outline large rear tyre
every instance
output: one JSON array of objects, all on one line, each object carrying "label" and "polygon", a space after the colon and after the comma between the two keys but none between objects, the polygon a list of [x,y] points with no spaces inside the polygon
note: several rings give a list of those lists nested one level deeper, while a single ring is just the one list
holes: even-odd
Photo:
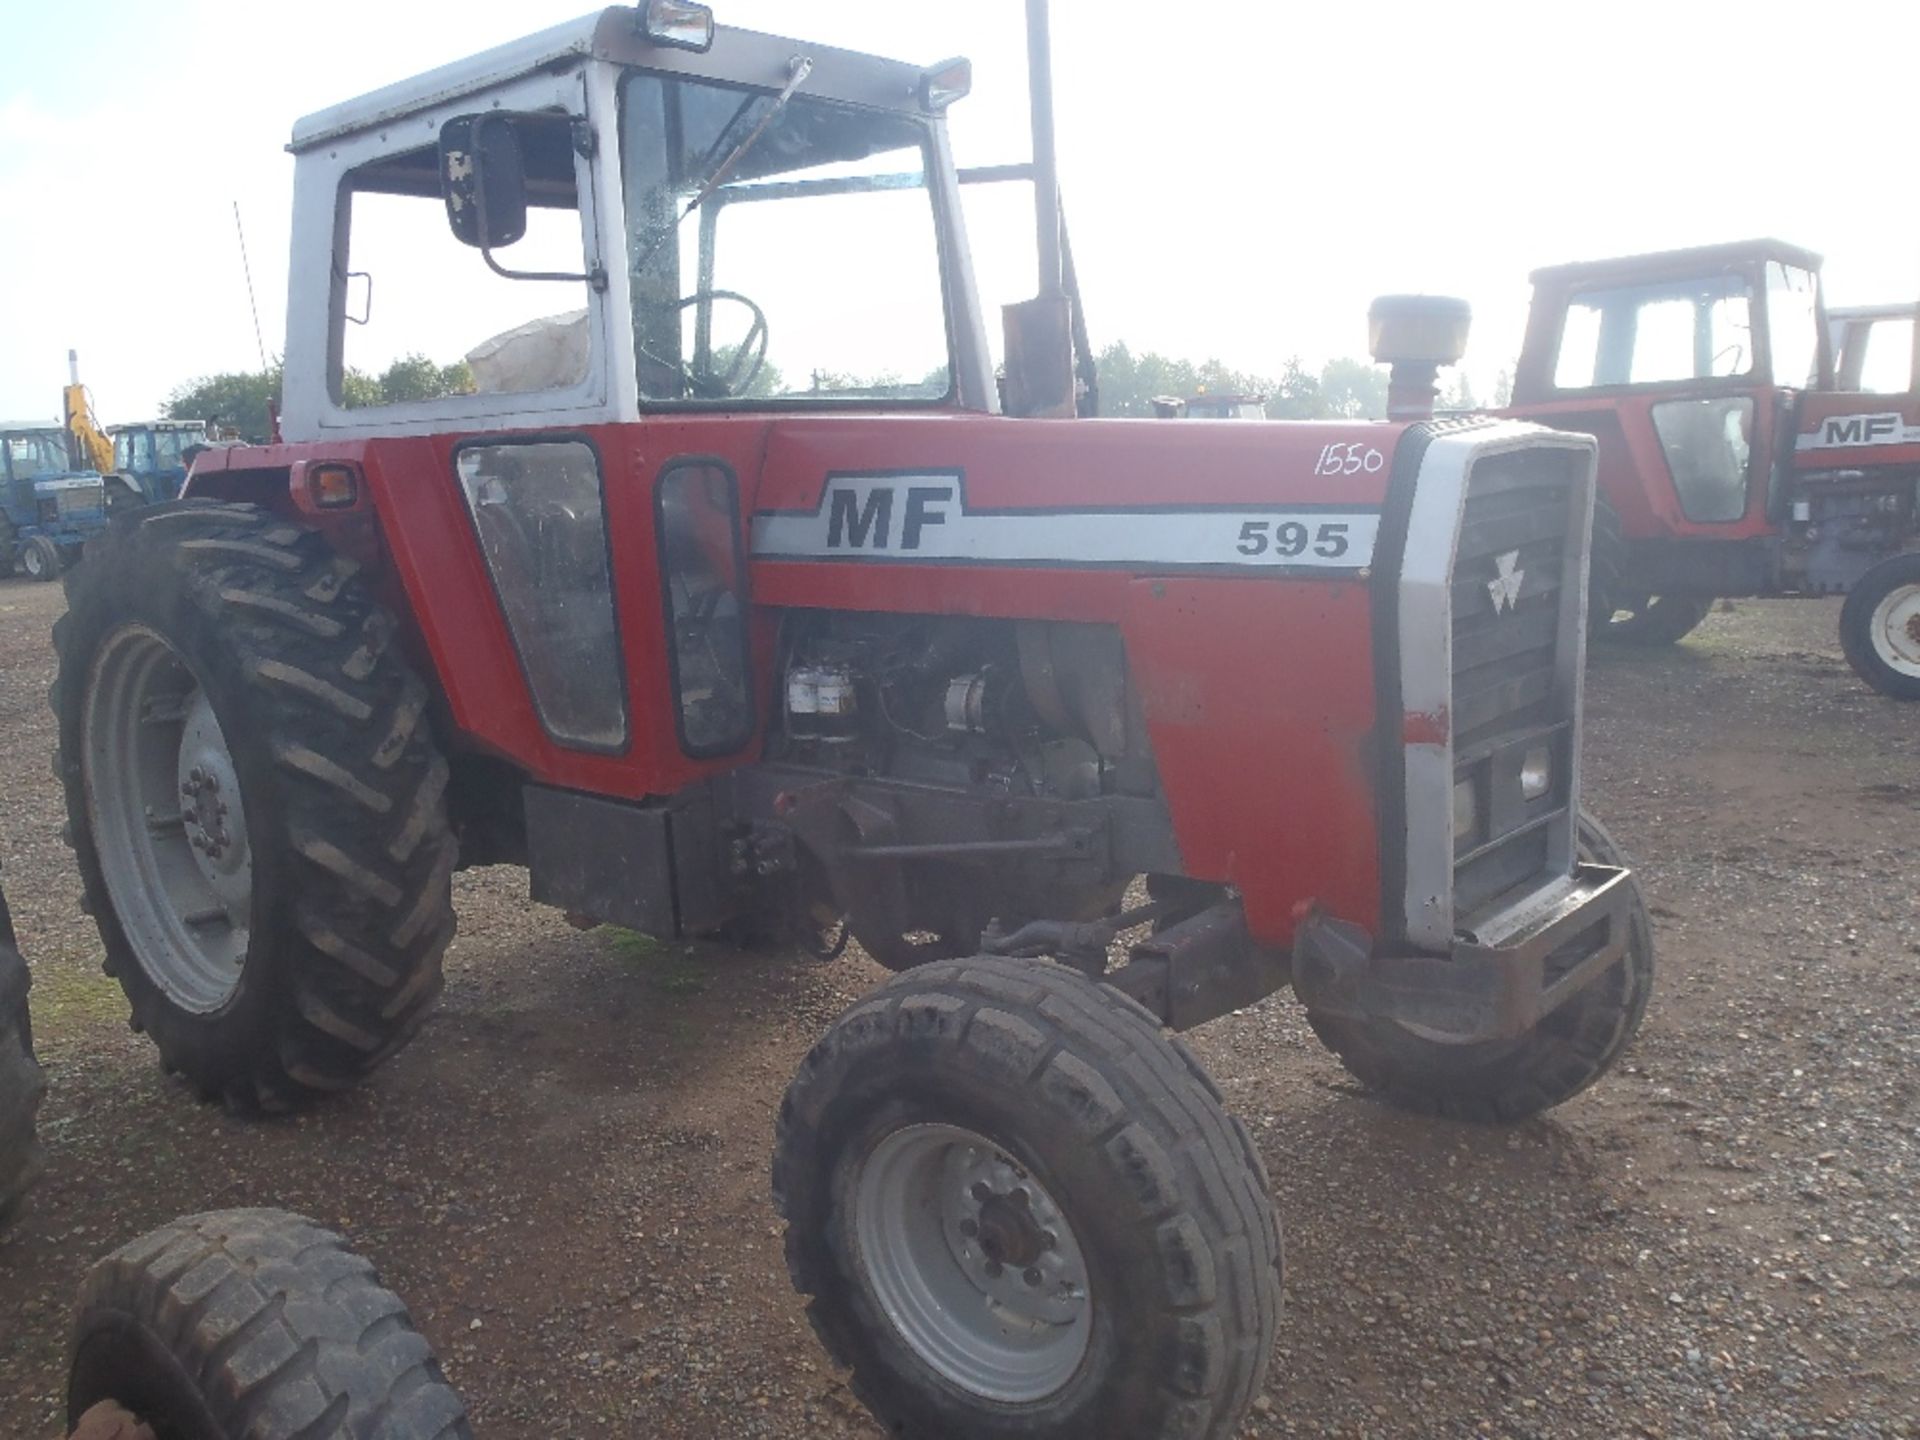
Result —
[{"label": "large rear tyre", "polygon": [[1279,1323],[1281,1242],[1260,1157],[1188,1050],[1128,998],[1055,964],[978,957],[928,964],[896,979],[842,1017],[812,1050],[789,1088],[778,1120],[773,1188],[787,1227],[788,1268],[824,1346],[852,1372],[852,1389],[890,1433],[988,1440],[1166,1434],[1213,1440],[1234,1434],[1263,1380]]},{"label": "large rear tyre", "polygon": [[130,1243],[96,1265],[81,1286],[67,1396],[68,1425],[114,1423],[125,1433],[131,1419],[168,1440],[297,1440],[319,1436],[375,1440],[472,1440],[464,1408],[398,1297],[382,1287],[371,1263],[350,1252],[340,1237],[292,1215],[270,1210],[234,1210],[184,1218]]},{"label": "large rear tyre", "polygon": [[1596,496],[1589,577],[1589,638],[1595,642],[1654,647],[1673,645],[1697,627],[1711,611],[1712,597],[1685,595],[1650,595],[1635,591],[1627,579],[1628,547],[1617,511],[1603,494]]},{"label": "large rear tyre", "polygon": [[180,501],[119,516],[68,582],[68,614],[54,627],[60,665],[53,696],[70,829],[90,908],[138,1026],[201,1094],[243,1109],[282,1109],[353,1084],[400,1047],[420,1026],[441,984],[440,958],[454,931],[450,879],[456,852],[443,805],[447,768],[427,732],[425,688],[390,644],[397,627],[320,537],[251,506]]},{"label": "large rear tyre", "polygon": [[27,999],[31,976],[18,950],[4,896],[0,894],[0,1226],[11,1218],[42,1167],[42,1156],[37,1137],[36,1118],[47,1085],[34,1056]]},{"label": "large rear tyre", "polygon": [[1920,552],[1895,556],[1873,566],[1849,592],[1841,614],[1840,636],[1847,659],[1860,678],[1880,693],[1900,700],[1920,700]]},{"label": "large rear tyre", "polygon": [[[1518,1040],[1451,1046],[1422,1038],[1390,1021],[1359,1021],[1308,1011],[1308,1020],[1321,1040],[1360,1082],[1397,1106],[1415,1112],[1484,1123],[1513,1123],[1570,1100],[1614,1067],[1638,1032],[1653,988],[1654,962],[1650,920],[1635,881],[1628,950],[1619,962]],[[1609,866],[1625,863],[1618,846],[1596,820],[1581,817],[1580,852],[1584,859]]]}]

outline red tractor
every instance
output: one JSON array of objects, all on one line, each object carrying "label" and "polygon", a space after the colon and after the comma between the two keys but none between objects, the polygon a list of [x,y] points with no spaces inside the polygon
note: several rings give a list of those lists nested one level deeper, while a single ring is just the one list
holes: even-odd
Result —
[{"label": "red tractor", "polygon": [[1720,596],[1846,594],[1840,638],[1861,678],[1888,696],[1920,700],[1920,375],[1912,305],[1827,313],[1821,298],[1818,255],[1775,241],[1758,241],[1553,267],[1534,273],[1534,304],[1507,414],[1594,436],[1600,441],[1599,503],[1595,526],[1591,612],[1597,634],[1650,645],[1670,643],[1690,632]]},{"label": "red tractor", "polygon": [[[715,26],[705,6],[656,0],[570,23],[299,122],[282,442],[201,455],[182,501],[124,515],[74,574],[58,642],[59,764],[87,895],[136,1021],[191,1087],[245,1109],[283,1109],[356,1084],[414,1033],[439,987],[456,865],[521,863],[537,900],[654,934],[825,946],[845,929],[898,977],[839,1020],[806,1058],[779,1111],[773,1176],[794,1280],[858,1393],[891,1430],[976,1437],[1231,1435],[1262,1382],[1278,1326],[1281,1245],[1260,1155],[1174,1033],[1293,986],[1318,1032],[1364,1082],[1410,1108],[1507,1121],[1568,1100],[1618,1061],[1647,1005],[1654,954],[1634,879],[1580,805],[1581,686],[1594,441],[1514,421],[1198,426],[1081,419],[1052,156],[1044,0],[1033,0],[1035,162],[970,176],[953,165],[945,115],[969,83],[964,63],[923,68]],[[997,386],[961,223],[963,183],[1014,176],[1035,186],[1042,289],[1008,313],[1005,391]],[[470,394],[356,406],[342,374],[370,342],[421,350],[458,328],[504,336]]]}]

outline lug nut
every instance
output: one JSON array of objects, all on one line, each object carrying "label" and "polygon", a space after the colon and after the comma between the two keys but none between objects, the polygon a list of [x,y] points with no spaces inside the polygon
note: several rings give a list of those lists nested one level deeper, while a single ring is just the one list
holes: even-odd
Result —
[{"label": "lug nut", "polygon": [[1023,1278],[1026,1284],[1031,1287],[1038,1287],[1042,1281],[1041,1272],[1036,1268],[1029,1267],[1023,1273]]},{"label": "lug nut", "polygon": [[997,1261],[989,1260],[984,1267],[986,1275],[991,1279],[1000,1279],[1003,1273],[1003,1266]]},{"label": "lug nut", "polygon": [[983,1204],[992,1198],[992,1189],[984,1182],[975,1182],[970,1191],[971,1197],[977,1202]]}]

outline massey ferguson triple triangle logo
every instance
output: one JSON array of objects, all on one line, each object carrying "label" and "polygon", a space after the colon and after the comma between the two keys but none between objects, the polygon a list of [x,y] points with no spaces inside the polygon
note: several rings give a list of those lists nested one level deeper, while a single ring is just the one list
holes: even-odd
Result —
[{"label": "massey ferguson triple triangle logo", "polygon": [[1371,566],[1380,522],[1378,509],[1286,504],[1144,506],[1129,508],[1035,506],[994,509],[970,504],[960,472],[835,473],[827,477],[814,509],[761,511],[752,518],[753,554],[762,559],[857,561],[1004,566],[1110,567],[1133,570],[1194,569],[1246,572],[1357,571]]},{"label": "massey ferguson triple triangle logo", "polygon": [[1497,576],[1487,583],[1496,615],[1504,613],[1517,606],[1526,573],[1518,567],[1519,551],[1515,550],[1498,556],[1496,560]]}]

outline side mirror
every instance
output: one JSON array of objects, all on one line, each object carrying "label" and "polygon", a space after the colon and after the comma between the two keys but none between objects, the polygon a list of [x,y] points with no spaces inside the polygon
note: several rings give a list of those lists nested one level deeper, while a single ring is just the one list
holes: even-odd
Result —
[{"label": "side mirror", "polygon": [[512,117],[498,113],[456,116],[442,126],[439,144],[440,181],[451,230],[460,243],[486,250],[508,247],[526,235],[528,208],[526,167],[518,129]]}]

